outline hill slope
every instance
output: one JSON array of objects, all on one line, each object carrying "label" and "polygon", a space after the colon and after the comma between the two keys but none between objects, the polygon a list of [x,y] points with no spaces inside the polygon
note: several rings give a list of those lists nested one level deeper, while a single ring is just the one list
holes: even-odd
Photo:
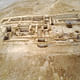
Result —
[{"label": "hill slope", "polygon": [[59,13],[74,12],[79,12],[80,10],[79,8],[80,6],[79,4],[80,2],[79,0],[74,1],[76,0],[16,0],[16,2],[12,4],[4,9],[3,8],[0,12],[0,16],[2,16],[0,18],[12,16],[19,16],[26,15],[39,14],[43,14],[41,15],[46,14],[54,14]]}]

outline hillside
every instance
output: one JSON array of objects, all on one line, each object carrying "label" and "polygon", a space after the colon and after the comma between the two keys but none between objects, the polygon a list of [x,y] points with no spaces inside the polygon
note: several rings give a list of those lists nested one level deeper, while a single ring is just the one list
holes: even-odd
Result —
[{"label": "hillside", "polygon": [[69,0],[71,1],[67,0],[68,1],[64,0],[15,0],[17,1],[7,7],[3,9],[0,11],[0,15],[1,17],[0,18],[12,16],[19,16],[26,15],[39,14],[43,14],[41,15],[46,14],[54,14],[70,12],[70,13],[75,12],[79,12],[80,10],[79,8],[80,6],[79,4],[80,2],[79,0],[76,0],[76,3],[75,0]]}]

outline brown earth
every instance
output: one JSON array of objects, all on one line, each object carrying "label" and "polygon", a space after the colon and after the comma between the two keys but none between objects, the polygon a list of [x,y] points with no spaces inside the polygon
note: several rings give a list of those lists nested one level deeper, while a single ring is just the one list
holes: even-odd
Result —
[{"label": "brown earth", "polygon": [[[9,57],[6,55],[0,54],[0,80],[80,80],[80,56],[74,55],[56,55],[58,56],[54,55],[56,56],[47,55],[43,55],[27,56],[23,56],[19,58],[15,59],[11,58],[13,57]],[[17,52],[16,54],[18,54]]]},{"label": "brown earth", "polygon": [[20,0],[18,1],[17,1],[14,3],[5,8],[0,11],[0,18],[14,16],[18,16],[29,15],[33,15],[34,13],[34,15],[38,14],[43,15],[48,14],[52,14],[67,13],[79,13],[80,11],[80,7],[79,9],[80,5],[79,6],[80,1],[78,0],[74,1],[76,0]]}]

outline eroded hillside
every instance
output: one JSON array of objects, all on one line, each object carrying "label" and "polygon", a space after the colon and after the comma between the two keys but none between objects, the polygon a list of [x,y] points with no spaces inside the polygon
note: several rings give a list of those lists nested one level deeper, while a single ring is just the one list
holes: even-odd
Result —
[{"label": "eroded hillside", "polygon": [[80,8],[79,2],[80,4],[80,1],[78,0],[74,1],[76,0],[69,0],[71,1],[67,0],[68,1],[64,0],[17,0],[17,1],[5,8],[1,10],[0,15],[1,17],[0,18],[12,16],[19,16],[26,15],[39,14],[43,14],[41,15],[45,14],[43,15],[48,14],[54,14],[58,13],[56,14],[63,13],[67,13],[65,12],[69,13],[76,12],[76,13],[80,11],[79,6]]}]

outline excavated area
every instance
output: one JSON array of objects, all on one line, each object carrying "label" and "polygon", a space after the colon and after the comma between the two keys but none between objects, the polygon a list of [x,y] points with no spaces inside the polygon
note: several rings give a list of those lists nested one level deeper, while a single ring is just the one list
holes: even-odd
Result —
[{"label": "excavated area", "polygon": [[[6,22],[4,23],[3,21],[7,21],[5,20],[3,20],[1,25],[2,32],[5,33],[1,35],[0,33],[0,36],[2,36],[0,40],[1,44],[0,42],[0,80],[80,80],[80,32],[79,21],[77,22],[72,19],[73,21],[72,25],[70,24],[69,24],[66,26],[64,21],[61,23],[59,19],[53,20],[58,23],[53,24],[53,21],[52,18],[47,18],[49,22],[47,23],[47,27],[43,27],[46,25],[31,25],[35,23],[31,23],[29,26],[30,31],[27,30],[25,34],[26,26],[22,22],[18,21],[17,22],[14,20],[18,20],[20,18],[10,18],[9,21],[12,20],[11,22]],[[15,26],[17,25],[14,25],[15,22],[18,24],[19,22],[19,25]],[[35,32],[34,26],[35,26],[37,31]],[[38,22],[36,22],[36,24],[41,24]],[[26,34],[30,34],[30,36],[27,36]],[[50,31],[46,33],[45,31]],[[44,35],[41,35],[41,31],[42,33]],[[36,38],[36,33],[38,34]],[[41,19],[43,18],[39,18],[37,19]],[[36,20],[36,18],[33,19]],[[10,25],[12,27],[10,28]],[[50,28],[51,25],[51,30]],[[24,23],[25,24],[25,20]],[[51,21],[52,23],[50,23]],[[48,26],[49,24],[49,28]],[[43,37],[44,36],[46,37]]]}]

